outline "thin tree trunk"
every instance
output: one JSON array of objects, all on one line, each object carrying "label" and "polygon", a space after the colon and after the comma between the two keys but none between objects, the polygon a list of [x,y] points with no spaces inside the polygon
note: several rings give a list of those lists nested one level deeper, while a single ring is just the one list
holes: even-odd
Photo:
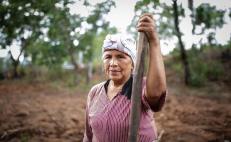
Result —
[{"label": "thin tree trunk", "polygon": [[188,0],[188,6],[191,11],[191,15],[190,15],[192,23],[193,28],[192,29],[192,34],[195,34],[195,17],[194,4],[193,0]]},{"label": "thin tree trunk", "polygon": [[87,73],[86,78],[86,82],[88,85],[92,77],[93,71],[93,65],[92,61],[89,61],[87,65]]},{"label": "thin tree trunk", "polygon": [[180,50],[181,52],[181,56],[184,67],[184,71],[185,75],[184,73],[185,84],[188,85],[189,85],[191,76],[190,73],[189,65],[188,61],[187,56],[184,45],[183,44],[181,37],[181,33],[179,29],[178,11],[177,2],[177,0],[173,0],[173,4],[174,16],[175,30],[176,28],[177,37],[179,41]]},{"label": "thin tree trunk", "polygon": [[80,80],[79,75],[80,73],[81,75],[81,71],[82,71],[79,66],[76,60],[75,55],[74,49],[71,47],[69,47],[68,50],[72,65],[74,66],[74,79],[75,77],[74,82],[76,84],[78,84]]},{"label": "thin tree trunk", "polygon": [[13,58],[12,54],[11,52],[11,57],[13,68],[13,75],[12,73],[13,77],[12,75],[13,78],[18,78],[19,76],[18,69],[19,61],[14,59]]},{"label": "thin tree trunk", "polygon": [[13,69],[13,78],[19,78],[20,76],[19,72],[18,71],[18,67],[20,62],[19,59],[27,45],[27,43],[26,39],[22,38],[21,41],[22,43],[20,53],[16,59],[14,59],[11,50],[10,52],[10,56],[12,57],[10,57],[12,61]]},{"label": "thin tree trunk", "polygon": [[79,67],[76,61],[75,56],[74,49],[70,48],[67,50],[69,51],[69,55],[71,60],[71,62],[74,67],[75,72],[78,73],[79,69]]}]

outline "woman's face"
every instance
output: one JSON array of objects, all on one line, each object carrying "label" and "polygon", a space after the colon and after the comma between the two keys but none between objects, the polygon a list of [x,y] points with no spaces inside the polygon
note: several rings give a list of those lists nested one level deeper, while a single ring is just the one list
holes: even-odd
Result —
[{"label": "woman's face", "polygon": [[131,58],[126,54],[122,52],[115,50],[106,50],[105,52],[104,50],[103,56],[104,70],[109,79],[113,80],[112,81],[124,83],[130,76],[132,72],[133,68],[133,66]]}]

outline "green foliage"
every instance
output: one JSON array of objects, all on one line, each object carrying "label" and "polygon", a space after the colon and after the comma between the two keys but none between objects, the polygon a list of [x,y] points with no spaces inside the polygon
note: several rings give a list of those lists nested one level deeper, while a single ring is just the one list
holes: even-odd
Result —
[{"label": "green foliage", "polygon": [[180,74],[184,73],[183,72],[183,67],[181,62],[180,53],[180,49],[178,48],[174,48],[174,50],[170,53],[171,59],[172,60],[168,60],[164,63],[173,70],[179,73]]},{"label": "green foliage", "polygon": [[[222,53],[226,47],[227,46],[222,46],[221,48],[215,47],[213,47],[205,45],[203,48],[199,49],[198,49],[194,47],[191,49],[187,51],[188,55],[191,72],[190,86],[199,87],[203,86],[209,81],[217,81],[221,80],[224,75],[224,67],[222,63],[220,58]],[[172,55],[177,62],[172,63],[172,64],[171,68],[180,73],[183,73],[183,69],[179,61],[179,51],[175,50],[172,54]]]},{"label": "green foliage", "polygon": [[2,32],[0,44],[3,48],[4,47],[11,44],[13,40],[17,39],[18,40],[22,40],[19,38],[23,38],[25,39],[24,35],[26,31],[37,32],[39,36],[39,34],[40,26],[41,28],[41,24],[40,22],[44,19],[45,15],[55,8],[55,3],[59,2],[59,0],[49,0],[29,1],[24,0],[22,1],[13,1],[3,0],[2,2],[1,0],[0,13],[0,31]]},{"label": "green foliage", "polygon": [[197,87],[203,86],[207,80],[206,77],[206,73],[208,70],[208,65],[205,63],[197,60],[199,59],[195,57],[196,58],[191,59],[190,57],[191,61],[190,59],[191,74],[190,85]]},{"label": "green foliage", "polygon": [[65,78],[65,72],[66,74],[65,70],[64,70],[59,66],[53,66],[53,67],[48,69],[47,71],[46,78],[48,80],[55,81],[64,80]]},{"label": "green foliage", "polygon": [[108,31],[101,32],[99,35],[94,37],[93,44],[94,45],[92,50],[93,50],[94,55],[93,58],[94,59],[93,62],[94,66],[98,66],[102,65],[102,48],[103,42],[105,38],[106,35],[108,34],[112,34],[117,32],[117,30],[113,28],[112,29],[108,29]]},{"label": "green foliage", "polygon": [[224,18],[225,11],[223,10],[218,10],[217,11],[216,6],[210,6],[210,5],[206,3],[207,4],[202,4],[198,7],[196,8],[195,23],[195,24],[200,25],[203,23],[205,24],[205,27],[203,28],[209,28],[207,29],[211,28],[222,27],[224,23],[225,23]]},{"label": "green foliage", "polygon": [[[28,1],[24,0],[20,1],[13,1],[3,0],[1,2],[0,15],[0,29],[1,33],[0,36],[0,48],[5,48],[8,46],[12,46],[12,43],[16,41],[19,46],[20,56],[31,57],[35,60],[38,59],[47,59],[46,56],[44,58],[44,54],[39,54],[45,52],[36,53],[37,49],[31,45],[42,45],[41,42],[44,37],[46,33],[43,31],[49,27],[52,15],[54,15],[53,11],[63,11],[57,7],[57,4],[62,3],[70,3],[66,0],[65,1],[59,0],[48,0]],[[12,53],[11,54],[11,58],[8,60],[12,60],[13,73],[13,77],[18,77],[18,72],[20,64],[19,57],[13,58]],[[54,50],[52,46],[42,43],[46,47],[52,47],[47,50],[42,50],[46,52],[46,53]],[[50,59],[53,57],[51,57],[47,60],[52,63],[48,65],[51,65],[54,61],[54,59]],[[43,56],[40,58],[35,58],[31,56],[36,55]],[[38,62],[44,62],[43,60]],[[35,51],[32,50],[35,49]],[[58,51],[60,50],[55,50]]]},{"label": "green foliage", "polygon": [[229,16],[231,19],[231,7],[229,10]]},{"label": "green foliage", "polygon": [[29,134],[25,133],[21,133],[23,134],[20,134],[20,142],[29,142],[30,137]]},{"label": "green foliage", "polygon": [[60,65],[62,64],[64,60],[67,55],[65,48],[64,48],[60,45],[52,45],[47,42],[42,41],[38,41],[29,46],[27,50],[27,54],[29,54],[32,58],[32,64],[37,65],[42,65],[53,66]]},{"label": "green foliage", "polygon": [[3,60],[0,59],[0,80],[4,79],[3,68]]},{"label": "green foliage", "polygon": [[[175,35],[174,19],[173,14],[173,10],[171,4],[170,6],[164,2],[157,0],[152,0],[154,1],[148,0],[141,0],[136,3],[135,8],[136,14],[133,18],[131,25],[129,26],[128,31],[134,34],[134,29],[132,29],[136,24],[138,20],[139,17],[141,16],[140,13],[144,13],[146,12],[151,13],[155,16],[158,16],[159,18],[154,20],[156,20],[156,21],[158,33],[160,33],[160,38],[162,39],[173,38],[171,37]],[[182,5],[179,5],[178,8],[178,14],[179,16],[184,17],[185,15],[184,9]]]},{"label": "green foliage", "polygon": [[[228,80],[225,76],[229,74],[225,74],[225,67],[226,61],[222,61],[225,59],[222,59],[222,54],[227,53],[227,49],[231,49],[230,43],[227,43],[227,45],[221,46],[222,45],[216,46],[204,45],[200,48],[199,49],[194,46],[189,50],[187,50],[187,54],[188,56],[191,73],[190,85],[194,87],[202,87],[211,81],[215,82],[219,81]],[[173,52],[171,52],[171,60],[167,60],[166,65],[172,70],[176,71],[177,74],[183,74],[183,68],[180,57],[180,52],[178,48],[175,48]],[[229,54],[227,58],[231,58]],[[224,60],[229,60],[230,59],[226,59]]]},{"label": "green foliage", "polygon": [[[167,4],[162,4],[161,7],[163,7],[163,11],[160,15],[160,20],[159,18],[160,23],[158,29],[159,32],[163,40],[164,37],[165,38],[171,38],[175,33],[174,21],[173,16],[173,11],[172,7],[165,5]],[[181,15],[180,13],[179,15]]]},{"label": "green foliage", "polygon": [[213,61],[209,63],[198,61],[198,59],[193,62],[189,62],[191,63],[192,75],[191,82],[190,82],[192,86],[200,87],[201,86],[206,85],[204,84],[208,81],[215,81],[219,80],[224,73],[223,67],[221,63],[217,61]]},{"label": "green foliage", "polygon": [[[110,32],[111,31],[109,27],[109,22],[106,22],[103,17],[106,14],[110,11],[111,7],[115,6],[115,2],[111,0],[100,3],[99,3],[94,6],[94,10],[92,12],[85,20],[87,20],[85,21],[93,27],[87,31],[83,34],[79,40],[79,48],[83,50],[84,56],[84,61],[87,62],[92,61],[94,57],[95,52],[97,48],[94,46],[97,46],[97,44],[95,41],[100,34],[100,31],[104,29],[105,29],[109,30],[106,32]],[[102,41],[98,41],[98,43],[102,44]],[[93,7],[93,6],[88,3],[87,5]],[[99,24],[100,23],[102,24]]]},{"label": "green foliage", "polygon": [[224,72],[224,68],[223,65],[219,62],[221,61],[215,61],[213,62],[209,64],[208,63],[209,68],[207,72],[206,73],[207,78],[212,81],[216,81],[220,79],[221,76],[223,76],[225,71]]},{"label": "green foliage", "polygon": [[[136,3],[135,8],[136,13],[141,14],[139,13],[147,12],[151,13],[154,15],[158,15],[159,19],[156,19],[157,28],[161,39],[170,38],[172,38],[172,36],[176,35],[175,31],[173,15],[173,10],[171,4],[169,7],[169,3],[164,2],[162,1],[156,0],[150,1],[152,0],[141,0]],[[215,6],[210,6],[210,4],[206,3],[202,3],[202,4],[194,9],[192,9],[193,11],[191,12],[195,13],[195,15],[192,20],[197,26],[201,26],[202,25],[202,31],[198,34],[205,34],[205,30],[208,29],[220,27],[221,28],[225,23],[224,18],[225,10],[217,10]],[[185,13],[185,7],[183,7],[181,3],[177,8],[178,10],[178,15],[180,16],[179,20],[180,19],[186,16]],[[133,19],[131,25],[128,30],[132,32],[132,27],[134,26],[138,19],[139,15],[136,14]],[[207,38],[211,38],[211,34],[209,33]],[[203,24],[206,26],[203,26]]]},{"label": "green foliage", "polygon": [[[91,7],[93,9],[87,17],[83,17],[75,14],[73,15],[70,14],[68,5],[74,2],[71,0],[56,0],[20,1],[14,1],[2,0],[0,7],[0,29],[1,33],[0,38],[0,48],[4,48],[8,45],[11,45],[13,41],[17,41],[21,46],[22,56],[27,57],[32,60],[32,64],[35,66],[46,66],[50,68],[55,68],[59,66],[60,69],[64,61],[68,61],[75,65],[76,65],[78,54],[80,52],[84,53],[84,62],[88,62],[93,60],[95,50],[94,46],[96,37],[105,29],[109,29],[109,22],[104,20],[103,16],[109,12],[112,6],[115,6],[115,2],[111,0],[102,2],[92,6],[88,1],[84,1],[84,5]],[[86,25],[90,25],[91,28],[86,28]],[[85,31],[80,33],[79,31]]]},{"label": "green foliage", "polygon": [[[160,4],[159,0],[141,0],[143,1],[138,1],[135,6],[135,11],[141,10],[142,8],[147,6],[148,5],[152,3],[154,3],[154,7],[155,6]],[[147,10],[147,12],[148,12],[148,11]]]},{"label": "green foliage", "polygon": [[[176,4],[177,0],[172,0],[176,6],[173,7],[165,2],[145,0],[141,0],[136,3],[135,10],[136,14],[131,25],[129,30],[132,31],[132,27],[134,26],[138,19],[140,13],[144,12],[148,12],[159,17],[156,21],[157,29],[160,35],[160,39],[164,39],[171,38],[175,35],[180,35],[180,29],[177,29],[178,24],[180,24],[180,21],[174,25],[174,15],[178,15],[175,19],[181,19],[185,17],[185,9],[182,4],[178,5]],[[215,6],[211,6],[208,4],[202,4],[194,9],[193,5],[193,1],[188,1],[191,12],[192,12],[190,16],[193,24],[192,34],[195,34],[195,30],[198,32],[198,29],[202,29],[200,33],[196,33],[197,34],[207,34],[208,44],[211,46],[216,46],[217,42],[215,38],[215,33],[208,30],[215,29],[218,27],[220,28],[225,24],[224,18],[225,10],[217,10]],[[191,52],[189,56],[189,62],[190,66],[193,71],[190,70],[185,63],[184,65],[185,71],[189,71],[186,73],[190,79],[190,71],[192,76],[191,81],[194,86],[198,85],[199,86],[203,85],[206,79],[211,76],[216,79],[222,74],[222,70],[215,70],[211,68],[220,68],[220,63],[212,63],[212,66],[206,62],[199,62],[204,59],[198,56],[198,55],[193,53],[195,52],[193,50],[187,52]],[[173,63],[175,64],[171,67],[175,70],[182,73],[181,71],[183,70],[181,65],[177,63]],[[177,49],[172,53],[174,57],[180,58],[180,53]],[[180,60],[185,60],[185,62],[182,61],[182,64],[187,62],[188,58],[184,58]],[[173,8],[178,10],[177,13],[173,11]],[[187,77],[185,77],[186,82],[187,81]],[[181,49],[185,49],[182,46]],[[186,28],[188,27],[183,27]]]},{"label": "green foliage", "polygon": [[52,66],[49,68],[46,66],[33,66],[31,67],[26,69],[26,76],[25,76],[19,81],[23,81],[29,83],[47,83],[51,85],[53,87],[57,89],[57,90],[61,88],[68,89],[68,91],[72,91],[76,92],[76,91],[84,93],[88,93],[89,89],[95,84],[98,83],[102,79],[100,75],[96,75],[97,77],[97,79],[93,79],[88,85],[86,82],[86,71],[78,73],[78,75],[72,70],[65,70],[56,65],[56,67]]}]

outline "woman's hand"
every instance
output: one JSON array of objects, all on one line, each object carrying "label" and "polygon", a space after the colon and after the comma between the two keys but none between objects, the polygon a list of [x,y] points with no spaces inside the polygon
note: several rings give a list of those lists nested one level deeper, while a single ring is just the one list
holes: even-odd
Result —
[{"label": "woman's hand", "polygon": [[142,15],[139,20],[137,26],[137,30],[140,32],[144,32],[146,35],[148,39],[149,43],[150,45],[151,43],[151,47],[154,46],[159,46],[159,41],[158,34],[157,34],[155,21],[152,15],[148,13],[146,13]]}]

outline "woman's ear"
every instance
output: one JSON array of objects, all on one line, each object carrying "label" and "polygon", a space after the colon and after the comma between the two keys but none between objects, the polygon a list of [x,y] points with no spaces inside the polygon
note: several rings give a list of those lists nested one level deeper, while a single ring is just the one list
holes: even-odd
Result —
[{"label": "woman's ear", "polygon": [[134,68],[134,66],[132,62],[131,72],[133,72]]}]

